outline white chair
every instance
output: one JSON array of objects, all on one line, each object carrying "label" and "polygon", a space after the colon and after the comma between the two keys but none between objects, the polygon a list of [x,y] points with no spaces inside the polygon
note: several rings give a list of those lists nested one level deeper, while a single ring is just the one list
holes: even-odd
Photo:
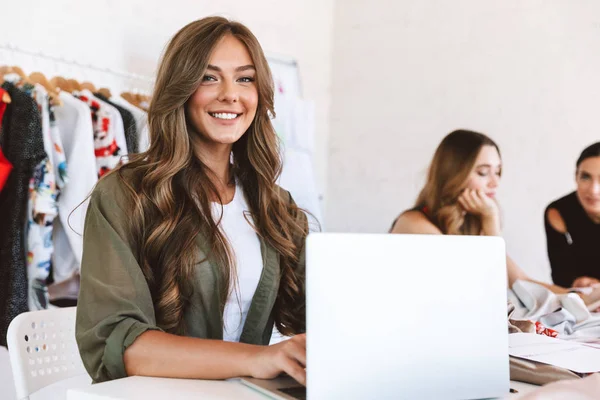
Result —
[{"label": "white chair", "polygon": [[65,381],[78,376],[91,385],[91,380],[84,367],[80,357],[75,337],[75,325],[76,307],[27,312],[19,315],[10,323],[7,335],[7,339],[10,359],[14,377],[17,399],[26,399],[39,390],[61,381]]}]

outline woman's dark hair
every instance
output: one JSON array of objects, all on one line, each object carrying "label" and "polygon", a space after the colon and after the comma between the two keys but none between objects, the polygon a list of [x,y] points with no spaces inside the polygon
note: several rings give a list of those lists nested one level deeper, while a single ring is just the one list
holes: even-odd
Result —
[{"label": "woman's dark hair", "polygon": [[600,157],[600,142],[597,142],[593,144],[584,149],[577,161],[576,164],[577,169],[578,169],[581,163],[585,160],[589,158]]}]

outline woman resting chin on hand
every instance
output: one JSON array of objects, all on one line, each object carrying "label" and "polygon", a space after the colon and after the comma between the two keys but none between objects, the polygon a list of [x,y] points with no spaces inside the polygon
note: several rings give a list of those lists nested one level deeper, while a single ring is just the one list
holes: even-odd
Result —
[{"label": "woman resting chin on hand", "polygon": [[[501,223],[496,196],[501,180],[502,172],[502,162],[498,145],[486,135],[468,130],[457,130],[447,135],[437,148],[429,168],[426,184],[421,191],[413,208],[402,213],[396,220],[391,229],[393,233],[471,235],[502,236]],[[546,287],[556,293],[568,293],[568,289],[532,280],[507,255],[507,267],[508,283],[511,288],[517,279],[535,282]]]}]

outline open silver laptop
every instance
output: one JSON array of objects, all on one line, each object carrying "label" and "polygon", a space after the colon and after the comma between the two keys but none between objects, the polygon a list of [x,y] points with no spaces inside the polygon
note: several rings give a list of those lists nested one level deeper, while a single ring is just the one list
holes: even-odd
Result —
[{"label": "open silver laptop", "polygon": [[[307,293],[307,394],[309,399],[474,399],[506,396],[509,392],[508,338],[506,321],[507,289],[505,245],[501,238],[473,236],[364,234],[340,234],[319,233],[309,235],[306,247]],[[304,398],[290,379],[267,381],[248,379],[244,383],[279,399]]]}]

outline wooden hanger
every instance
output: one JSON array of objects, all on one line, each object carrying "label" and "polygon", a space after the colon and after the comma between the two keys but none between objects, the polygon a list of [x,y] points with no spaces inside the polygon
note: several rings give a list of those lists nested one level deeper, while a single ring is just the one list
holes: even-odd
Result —
[{"label": "wooden hanger", "polygon": [[17,74],[20,78],[26,82],[31,84],[32,83],[30,79],[26,76],[21,68],[17,66],[3,66],[1,67],[0,68],[0,77],[2,77],[2,83],[4,80],[4,76],[8,74]]},{"label": "wooden hanger", "polygon": [[43,73],[39,72],[34,72],[29,75],[29,79],[36,83],[37,83],[41,85],[49,92],[57,92],[56,87],[49,82]]},{"label": "wooden hanger", "polygon": [[80,84],[77,80],[73,79],[69,79],[67,80],[73,89],[74,90],[81,91],[82,89],[81,85]]},{"label": "wooden hanger", "polygon": [[100,93],[100,94],[108,99],[110,99],[112,96],[110,89],[103,87],[98,89],[98,93]]},{"label": "wooden hanger", "polygon": [[[5,82],[4,75],[12,72],[12,68],[9,66],[0,66],[0,85]],[[4,91],[1,101],[6,104],[11,104],[12,100],[8,92]]]},{"label": "wooden hanger", "polygon": [[28,78],[22,69],[18,66],[12,66],[12,72],[16,73],[17,74],[24,80],[28,82],[30,82]]},{"label": "wooden hanger", "polygon": [[143,95],[140,93],[136,93],[135,92],[134,97],[136,101],[136,104],[138,107],[143,109],[143,105],[144,101]]},{"label": "wooden hanger", "polygon": [[13,71],[12,67],[4,65],[2,66],[0,66],[0,79],[2,79],[2,83],[4,80],[4,75],[8,74],[13,72]]},{"label": "wooden hanger", "polygon": [[42,72],[34,72],[29,75],[30,80],[43,86],[47,90],[50,100],[53,105],[62,105],[59,94],[55,86],[50,83]]},{"label": "wooden hanger", "polygon": [[69,93],[73,93],[73,88],[71,84],[70,84],[68,80],[61,76],[54,76],[50,81],[55,87],[60,89]]},{"label": "wooden hanger", "polygon": [[131,104],[139,108],[139,106],[138,102],[136,98],[132,93],[128,92],[122,92],[121,95],[121,97]]},{"label": "wooden hanger", "polygon": [[86,89],[92,92],[93,93],[97,91],[95,85],[92,83],[88,81],[87,81],[80,83],[81,89]]},{"label": "wooden hanger", "polygon": [[24,73],[23,69],[18,66],[13,66],[8,68],[10,68],[10,73],[13,73],[18,75],[21,79],[23,81],[28,84],[32,85],[36,84]]}]

